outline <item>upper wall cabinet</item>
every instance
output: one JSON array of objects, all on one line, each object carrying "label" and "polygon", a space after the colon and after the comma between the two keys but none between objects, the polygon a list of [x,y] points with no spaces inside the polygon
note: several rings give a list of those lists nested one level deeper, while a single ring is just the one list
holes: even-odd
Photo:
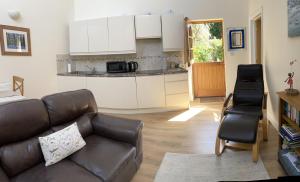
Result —
[{"label": "upper wall cabinet", "polygon": [[110,17],[108,18],[109,36],[109,50],[111,54],[118,53],[136,53],[136,46],[135,31],[134,20],[134,16],[121,16],[117,17]]},{"label": "upper wall cabinet", "polygon": [[184,49],[184,16],[182,15],[178,15],[171,14],[167,15],[162,15],[161,19],[162,21],[162,32],[163,46],[163,50],[164,52],[173,51],[183,51]]},{"label": "upper wall cabinet", "polygon": [[84,54],[89,52],[89,48],[88,43],[89,45],[88,36],[88,25],[87,21],[77,21],[71,23],[69,29],[70,47],[70,54],[78,53],[79,54]]},{"label": "upper wall cabinet", "polygon": [[136,36],[136,39],[140,39],[157,38],[161,38],[161,19],[160,15],[138,15],[136,16],[135,17]]},{"label": "upper wall cabinet", "polygon": [[122,16],[118,17],[102,18],[98,19],[81,21],[72,22],[70,25],[70,55],[100,55],[119,54],[136,53],[136,45],[134,20],[134,16]]},{"label": "upper wall cabinet", "polygon": [[88,23],[88,28],[89,52],[92,53],[104,53],[109,51],[109,41],[108,26],[108,22],[107,18],[100,18],[102,19],[89,20]]}]

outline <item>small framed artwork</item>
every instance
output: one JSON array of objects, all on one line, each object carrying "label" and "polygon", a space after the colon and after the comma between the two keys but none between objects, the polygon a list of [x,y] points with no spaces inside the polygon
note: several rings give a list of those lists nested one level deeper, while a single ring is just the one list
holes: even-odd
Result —
[{"label": "small framed artwork", "polygon": [[244,49],[245,47],[245,29],[241,28],[242,29],[229,29],[229,49],[231,50],[240,49]]},{"label": "small framed artwork", "polygon": [[4,25],[0,25],[0,39],[1,49],[2,55],[11,56],[31,56],[31,49],[30,34],[30,30],[27,28],[16,27],[12,26]]}]

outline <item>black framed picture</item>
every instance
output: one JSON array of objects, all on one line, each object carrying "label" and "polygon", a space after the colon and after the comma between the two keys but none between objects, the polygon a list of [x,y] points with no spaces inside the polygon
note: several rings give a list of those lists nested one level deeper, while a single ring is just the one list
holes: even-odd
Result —
[{"label": "black framed picture", "polygon": [[233,50],[236,49],[244,49],[245,47],[245,29],[229,29],[229,49]]}]

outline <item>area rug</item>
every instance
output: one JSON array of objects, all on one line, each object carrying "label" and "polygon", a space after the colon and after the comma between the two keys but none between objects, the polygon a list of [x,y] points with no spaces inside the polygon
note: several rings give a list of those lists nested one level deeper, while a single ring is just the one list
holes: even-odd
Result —
[{"label": "area rug", "polygon": [[166,153],[166,154],[157,173],[154,182],[204,182],[227,181],[245,181],[254,180],[269,179],[269,176],[260,158],[257,163],[252,162],[251,153],[246,151],[241,152],[236,152],[224,153],[220,158],[213,154],[184,154]]}]

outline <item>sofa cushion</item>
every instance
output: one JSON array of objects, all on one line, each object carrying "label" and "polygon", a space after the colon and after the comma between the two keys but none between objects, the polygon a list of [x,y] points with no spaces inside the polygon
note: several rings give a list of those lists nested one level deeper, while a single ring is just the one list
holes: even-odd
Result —
[{"label": "sofa cushion", "polygon": [[44,166],[44,163],[40,163],[40,164],[11,179],[12,182],[101,182],[102,180],[89,172],[83,168],[68,160],[64,160],[60,162],[51,166],[47,167]]},{"label": "sofa cushion", "polygon": [[7,144],[24,140],[31,138],[48,130],[49,128],[49,120],[47,111],[42,101],[35,99],[27,100],[0,105],[0,146]]},{"label": "sofa cushion", "polygon": [[75,122],[76,122],[79,130],[82,136],[82,137],[86,137],[92,134],[93,133],[93,129],[91,121],[92,119],[95,115],[95,113],[86,113],[80,117],[70,122],[60,125],[52,127],[52,128],[55,132],[60,130],[68,126],[69,126]]},{"label": "sofa cushion", "polygon": [[67,123],[81,116],[86,113],[93,112],[97,112],[97,107],[93,94],[88,90],[78,90],[76,91],[75,91],[60,93],[43,97],[42,99],[46,106],[49,114],[50,122],[51,126],[56,126],[62,124]]},{"label": "sofa cushion", "polygon": [[[126,169],[128,163],[134,161],[136,149],[132,145],[125,143],[119,142],[105,138],[96,135],[92,135],[84,139],[86,140],[87,145],[81,150],[70,156],[70,159],[94,174],[95,175],[101,178],[105,181],[113,181],[122,170]],[[136,165],[134,170],[136,172]]]},{"label": "sofa cushion", "polygon": [[[8,176],[11,177],[16,175],[27,169],[28,169],[42,162],[43,160],[43,156],[38,139],[38,135],[36,137],[23,141],[3,146],[0,149],[0,157],[1,165]],[[47,131],[40,135],[40,136],[44,136],[49,134],[53,132],[51,131]]]},{"label": "sofa cushion", "polygon": [[9,182],[9,180],[7,176],[1,168],[0,169],[0,181],[3,182]]},{"label": "sofa cushion", "polygon": [[230,114],[226,114],[220,126],[219,133],[219,138],[226,140],[237,142],[246,143],[250,143],[252,144],[256,142],[257,131],[258,127],[259,120],[259,116],[251,115]]},{"label": "sofa cushion", "polygon": [[224,114],[239,114],[252,115],[261,117],[263,114],[262,109],[261,107],[253,106],[232,106],[234,107],[229,107],[229,108],[225,110]]},{"label": "sofa cushion", "polygon": [[81,135],[78,129],[77,124],[78,123],[75,123],[61,130],[44,137],[39,137],[39,141],[41,146],[44,158],[46,162],[45,166],[48,166],[56,163],[62,160],[68,156],[79,150],[85,146],[86,144]]}]

